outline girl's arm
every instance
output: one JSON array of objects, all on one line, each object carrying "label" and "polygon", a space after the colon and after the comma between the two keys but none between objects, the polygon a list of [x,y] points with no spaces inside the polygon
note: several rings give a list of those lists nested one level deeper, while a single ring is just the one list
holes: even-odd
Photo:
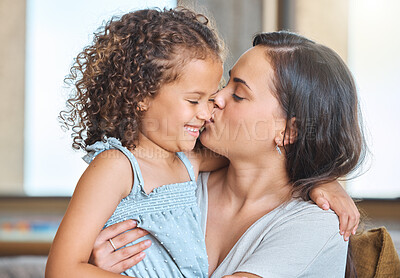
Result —
[{"label": "girl's arm", "polygon": [[206,172],[215,171],[229,165],[229,160],[225,157],[218,154],[206,148],[200,148],[202,149],[185,152],[185,154],[189,159],[193,166],[197,177],[198,172]]},{"label": "girl's arm", "polygon": [[359,224],[360,214],[354,202],[341,185],[336,181],[331,182],[323,184],[316,187],[312,189],[309,195],[312,200],[321,208],[325,210],[331,209],[338,215],[340,224],[339,225],[340,234],[344,236],[345,241],[349,240],[350,234],[355,234]]},{"label": "girl's arm", "polygon": [[84,172],[77,185],[65,215],[58,230],[52,245],[46,267],[46,277],[50,278],[55,277],[59,278],[82,277],[88,278],[93,277],[121,277],[120,275],[103,270],[88,263],[95,241],[105,223],[112,214],[122,198],[129,194],[133,181],[133,176],[129,161],[119,150],[107,150],[100,154],[95,158]]}]

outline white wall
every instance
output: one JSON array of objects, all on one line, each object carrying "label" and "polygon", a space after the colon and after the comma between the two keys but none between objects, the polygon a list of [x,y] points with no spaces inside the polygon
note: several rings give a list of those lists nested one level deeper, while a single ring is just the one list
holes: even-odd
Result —
[{"label": "white wall", "polygon": [[363,175],[353,181],[348,182],[348,189],[351,194],[356,197],[383,198],[400,198],[400,168],[399,164],[400,152],[399,144],[400,132],[399,114],[400,110],[400,14],[400,1],[394,0],[351,0],[349,18],[349,42],[348,63],[355,77],[359,90],[367,135],[368,143],[371,153],[369,164],[369,170]]}]

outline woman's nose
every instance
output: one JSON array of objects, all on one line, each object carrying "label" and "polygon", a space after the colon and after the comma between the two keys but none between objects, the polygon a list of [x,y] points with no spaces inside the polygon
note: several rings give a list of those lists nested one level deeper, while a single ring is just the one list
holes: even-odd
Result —
[{"label": "woman's nose", "polygon": [[215,96],[214,101],[214,108],[224,109],[223,108],[225,107],[226,103],[226,94],[225,89],[223,89],[218,92],[219,93]]}]

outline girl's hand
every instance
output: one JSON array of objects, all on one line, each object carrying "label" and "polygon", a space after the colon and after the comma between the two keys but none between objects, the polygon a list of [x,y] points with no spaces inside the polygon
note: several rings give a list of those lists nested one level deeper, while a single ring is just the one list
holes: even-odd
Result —
[{"label": "girl's hand", "polygon": [[339,228],[340,230],[340,234],[344,236],[344,240],[347,241],[351,234],[355,234],[359,224],[360,214],[354,202],[341,185],[336,181],[324,184],[323,184],[311,190],[310,194],[310,198],[321,208],[325,210],[331,209],[338,215],[340,224]]},{"label": "girl's hand", "polygon": [[[145,240],[132,246],[121,248],[127,244],[136,240],[149,233],[142,229],[136,227],[136,221],[132,220],[127,220],[110,226],[101,231],[97,237],[89,261],[90,263],[110,272],[116,273],[120,273],[135,265],[145,257],[144,250],[151,246],[151,240]],[[110,238],[116,249],[115,251],[109,240]]]}]

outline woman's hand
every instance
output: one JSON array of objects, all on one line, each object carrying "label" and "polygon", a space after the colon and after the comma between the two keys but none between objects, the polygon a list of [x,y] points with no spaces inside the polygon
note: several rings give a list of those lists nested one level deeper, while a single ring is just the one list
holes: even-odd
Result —
[{"label": "woman's hand", "polygon": [[[135,265],[145,257],[144,250],[151,246],[151,240],[145,240],[132,246],[121,248],[127,244],[136,240],[149,233],[142,229],[136,227],[136,221],[132,220],[127,220],[110,226],[101,231],[97,237],[89,261],[90,263],[110,272],[116,273],[120,273]],[[114,246],[111,244],[110,238]]]},{"label": "woman's hand", "polygon": [[311,190],[310,194],[310,198],[321,208],[325,210],[331,209],[338,215],[340,224],[339,226],[340,234],[344,236],[344,240],[347,241],[351,234],[355,234],[359,224],[360,214],[354,202],[341,185],[336,181],[320,185]]}]

